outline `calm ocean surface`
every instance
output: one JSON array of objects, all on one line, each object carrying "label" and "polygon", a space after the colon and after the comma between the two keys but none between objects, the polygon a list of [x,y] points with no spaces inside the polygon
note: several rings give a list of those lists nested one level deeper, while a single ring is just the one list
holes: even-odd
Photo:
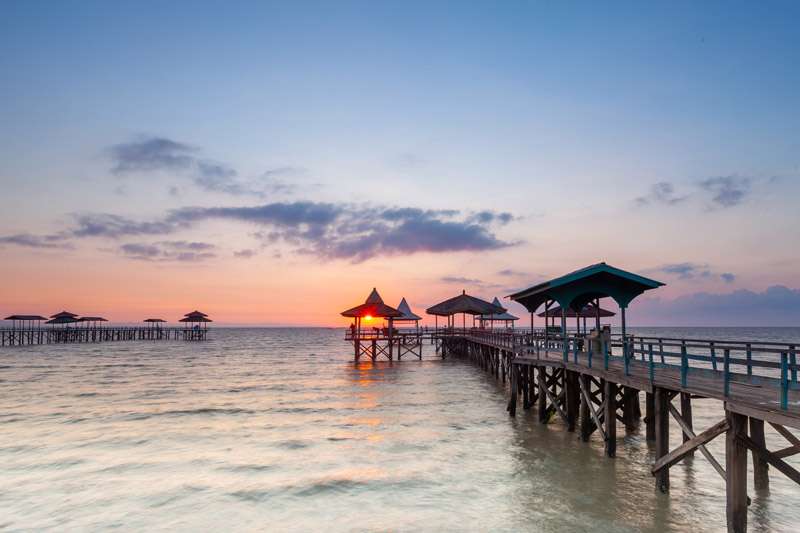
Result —
[{"label": "calm ocean surface", "polygon": [[[95,530],[115,528],[151,530],[384,531],[388,530],[561,531],[723,531],[725,527],[725,485],[702,456],[671,468],[671,495],[657,495],[649,468],[654,453],[641,432],[620,438],[616,460],[605,459],[599,437],[584,445],[559,422],[543,427],[520,408],[516,420],[507,417],[505,390],[481,371],[463,361],[436,359],[430,346],[423,361],[354,365],[342,330],[318,329],[215,329],[209,343],[135,342],[0,349],[0,530]],[[800,488],[772,469],[770,495],[751,494],[750,523],[751,531],[797,531],[800,524]],[[675,336],[800,341],[800,329],[634,328],[635,332]],[[722,418],[720,403],[706,400],[695,402],[695,427],[705,428]],[[709,448],[724,465],[724,439],[716,439]],[[770,432],[771,448],[786,446]],[[673,428],[673,448],[681,435]]]}]

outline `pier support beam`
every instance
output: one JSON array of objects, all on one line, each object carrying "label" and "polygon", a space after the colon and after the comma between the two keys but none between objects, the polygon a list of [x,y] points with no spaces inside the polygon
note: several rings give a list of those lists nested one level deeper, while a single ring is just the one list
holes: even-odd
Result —
[{"label": "pier support beam", "polygon": [[617,407],[617,394],[618,384],[605,379],[603,387],[605,406],[604,404],[605,442],[605,452],[608,457],[613,458],[616,454],[616,437]]},{"label": "pier support beam", "polygon": [[546,382],[547,377],[546,374],[546,367],[540,365],[537,369],[538,405],[538,416],[539,422],[543,424],[547,423],[549,418],[548,407],[548,400],[546,390],[547,385]]},{"label": "pier support beam", "polygon": [[[680,393],[681,413],[681,417],[690,430],[693,430],[693,421],[691,399],[691,394],[683,392]],[[684,443],[691,439],[686,432],[682,432],[682,440]],[[694,449],[686,456],[689,457],[694,457]]]},{"label": "pier support beam", "polygon": [[[756,491],[768,491],[769,487],[769,474],[767,461],[758,453],[754,451],[752,452],[754,481],[754,487]],[[764,421],[750,416],[749,421],[750,439],[764,449],[766,447],[764,428]]]},{"label": "pier support beam", "polygon": [[[655,432],[656,460],[660,459],[669,453],[669,412],[670,394],[668,390],[659,387],[654,389],[654,418]],[[669,468],[664,468],[655,474],[656,480],[656,488],[663,493],[669,492]]]},{"label": "pier support beam", "polygon": [[568,432],[574,432],[579,413],[580,393],[578,378],[579,376],[578,372],[565,370],[564,383],[565,387],[567,428]]},{"label": "pier support beam", "polygon": [[654,412],[655,408],[654,395],[653,393],[647,392],[645,395],[645,413],[646,435],[646,441],[655,441],[655,421]]},{"label": "pier support beam", "polygon": [[584,442],[588,442],[593,429],[593,422],[591,419],[591,407],[589,404],[590,400],[591,382],[590,376],[583,374],[579,374],[579,384],[582,391],[580,402],[580,439]]},{"label": "pier support beam", "polygon": [[747,416],[729,411],[725,411],[729,427],[726,437],[726,491],[727,501],[726,510],[728,531],[734,533],[745,533],[747,528],[747,448],[741,440],[747,437]]},{"label": "pier support beam", "polygon": [[512,365],[510,372],[510,396],[507,409],[511,417],[515,417],[518,397],[519,365]]}]

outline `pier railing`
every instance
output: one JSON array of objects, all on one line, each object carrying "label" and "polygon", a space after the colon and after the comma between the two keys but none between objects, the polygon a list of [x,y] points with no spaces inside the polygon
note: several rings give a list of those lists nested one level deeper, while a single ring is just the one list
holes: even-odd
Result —
[{"label": "pier railing", "polygon": [[626,376],[631,374],[635,368],[640,373],[645,369],[652,384],[660,371],[679,371],[681,386],[685,388],[696,377],[721,378],[724,397],[728,397],[732,383],[748,383],[756,386],[776,389],[778,396],[777,400],[782,410],[788,410],[789,390],[800,390],[798,382],[797,343],[696,339],[628,335],[624,338],[619,334],[596,337],[569,333],[565,336],[544,330],[510,331],[495,331],[476,328],[449,328],[435,331],[438,337],[462,336],[511,351],[518,357],[537,359],[559,357],[564,361],[608,370],[610,366],[620,362]]}]

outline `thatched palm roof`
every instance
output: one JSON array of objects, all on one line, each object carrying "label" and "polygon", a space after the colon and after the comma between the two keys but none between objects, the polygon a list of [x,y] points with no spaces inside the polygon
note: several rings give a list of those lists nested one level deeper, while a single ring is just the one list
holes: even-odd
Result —
[{"label": "thatched palm roof", "polygon": [[208,317],[208,315],[197,310],[193,311],[184,315],[186,317],[191,317],[195,316],[204,317]]},{"label": "thatched palm roof", "polygon": [[165,320],[158,318],[150,318],[146,319],[142,322],[149,323],[162,323],[166,322]]},{"label": "thatched palm roof", "polygon": [[401,312],[402,316],[394,320],[405,321],[416,321],[421,320],[421,317],[412,312],[410,307],[407,302],[403,296],[400,303],[396,309]]},{"label": "thatched palm roof", "polygon": [[108,320],[102,317],[82,317],[77,321],[82,322],[107,322]]},{"label": "thatched palm roof", "polygon": [[375,288],[373,288],[365,303],[342,312],[342,316],[353,318],[359,318],[369,316],[377,318],[394,318],[403,316],[400,311],[385,304]]},{"label": "thatched palm roof", "polygon": [[199,316],[190,314],[183,318],[179,320],[179,322],[188,323],[208,323],[213,322],[212,320],[207,318],[204,316]]},{"label": "thatched palm roof", "polygon": [[[497,314],[493,314],[481,315],[480,318],[481,320],[490,321],[512,321],[519,320],[519,318],[511,314],[507,311]],[[497,296],[492,302],[493,305],[503,308]]]},{"label": "thatched palm roof", "polygon": [[482,315],[499,314],[503,313],[507,310],[501,306],[497,306],[479,298],[468,295],[463,290],[462,294],[439,303],[425,310],[428,314],[440,316],[450,316],[463,313],[474,315]]},{"label": "thatched palm roof", "polygon": [[51,319],[56,319],[64,317],[68,317],[75,318],[79,315],[69,312],[65,311],[61,311],[63,312],[60,312],[50,316]]},{"label": "thatched palm roof", "polygon": [[46,324],[64,324],[75,323],[79,320],[73,316],[59,316],[47,321]]}]

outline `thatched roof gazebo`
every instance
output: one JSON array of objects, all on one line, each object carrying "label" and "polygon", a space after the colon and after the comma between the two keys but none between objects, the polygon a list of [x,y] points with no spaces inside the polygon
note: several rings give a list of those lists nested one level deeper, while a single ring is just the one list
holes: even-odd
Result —
[{"label": "thatched roof gazebo", "polygon": [[436,317],[438,326],[438,316],[444,316],[448,318],[448,327],[453,327],[453,317],[457,314],[462,314],[462,327],[466,328],[465,321],[466,314],[473,315],[473,321],[475,316],[482,315],[501,314],[507,311],[502,307],[473,296],[467,294],[462,290],[462,294],[439,303],[427,309],[427,313]]},{"label": "thatched roof gazebo", "polygon": [[207,314],[203,313],[199,311],[195,310],[195,311],[185,314],[184,317],[179,320],[179,322],[184,323],[187,327],[193,323],[195,328],[199,328],[201,323],[204,330],[207,328],[207,324],[213,322],[213,320],[209,319]]},{"label": "thatched roof gazebo", "polygon": [[[479,322],[481,327],[485,327],[487,321],[493,329],[494,325],[494,322],[503,322],[507,328],[511,324],[512,329],[515,321],[520,319],[506,311],[502,313],[487,314],[479,316]],[[499,298],[495,297],[492,302],[493,305],[502,308]]]},{"label": "thatched roof gazebo", "polygon": [[399,310],[385,304],[375,287],[363,304],[357,306],[342,312],[341,315],[346,317],[370,320],[373,318],[398,318],[403,315]]}]

